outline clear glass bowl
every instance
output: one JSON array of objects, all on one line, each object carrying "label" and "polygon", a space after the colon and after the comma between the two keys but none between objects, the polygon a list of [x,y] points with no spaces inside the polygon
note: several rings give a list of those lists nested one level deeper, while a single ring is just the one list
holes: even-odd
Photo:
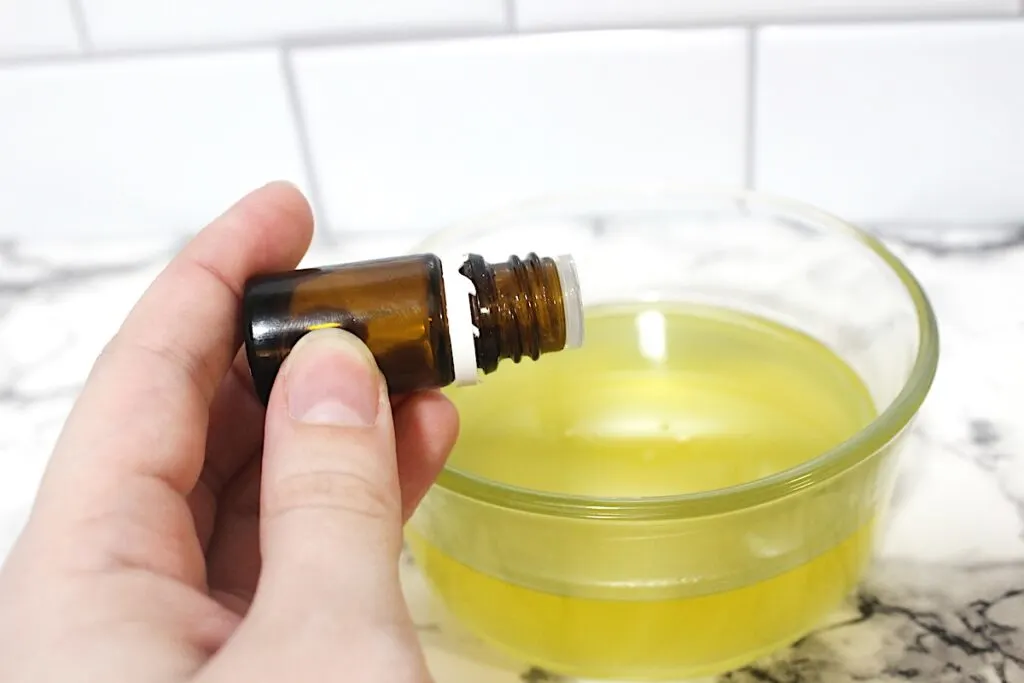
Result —
[{"label": "clear glass bowl", "polygon": [[[527,488],[448,465],[406,529],[415,559],[448,610],[483,639],[526,662],[564,674],[596,679],[666,680],[708,675],[735,668],[799,639],[827,617],[854,588],[866,569],[891,491],[899,441],[929,391],[939,356],[934,314],[916,279],[878,240],[832,216],[808,206],[748,193],[680,192],[654,189],[564,197],[535,202],[468,222],[431,236],[416,251],[479,253],[493,261],[533,251],[545,256],[570,253],[575,257],[587,315],[614,302],[656,306],[666,302],[707,305],[756,314],[803,332],[826,345],[855,371],[871,395],[877,415],[850,438],[786,469],[735,486],[646,497],[590,496]],[[470,426],[478,433],[492,429],[496,445],[510,427],[498,421]]]}]

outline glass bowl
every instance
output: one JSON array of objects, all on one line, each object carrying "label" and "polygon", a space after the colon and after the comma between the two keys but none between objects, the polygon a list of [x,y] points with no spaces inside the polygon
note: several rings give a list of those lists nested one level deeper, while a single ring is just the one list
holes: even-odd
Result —
[{"label": "glass bowl", "polygon": [[[853,591],[868,565],[893,486],[897,445],[930,388],[938,360],[937,321],[914,275],[875,238],[816,208],[756,194],[651,189],[562,197],[534,202],[458,225],[429,237],[417,252],[475,252],[494,262],[533,251],[547,257],[569,252],[575,259],[585,306],[586,339],[582,348],[500,368],[477,386],[448,390],[463,414],[462,433],[451,460],[406,528],[415,561],[446,608],[479,637],[518,659],[564,675],[607,680],[668,680],[710,675],[739,667],[799,639],[819,624]],[[764,472],[738,481],[704,476],[711,462],[664,477],[637,449],[635,462],[594,449],[595,482],[582,486],[578,467],[559,480],[558,472],[581,453],[578,440],[571,456],[534,438],[547,428],[567,439],[604,431],[660,438],[669,459],[689,443],[676,432],[703,408],[681,408],[673,397],[742,342],[722,337],[701,346],[699,327],[672,327],[694,309],[756,317],[771,337],[773,326],[846,362],[809,370],[813,382],[855,381],[862,389],[871,414],[851,410],[848,434],[829,442],[813,399],[769,425],[778,435],[770,453],[795,456],[769,467],[764,442],[736,440],[719,468],[728,474],[737,468]],[[773,391],[765,404],[789,405],[801,397],[790,383],[762,384],[777,362],[754,353],[732,376],[738,392]],[[616,361],[589,363],[584,353],[618,344],[633,360],[640,358],[656,385],[619,385],[623,371]],[[505,375],[524,379],[486,411],[478,408],[483,387]],[[693,353],[689,374],[672,371],[665,356]],[[791,354],[799,363],[819,352],[806,345]],[[609,328],[609,310],[623,323]]]}]

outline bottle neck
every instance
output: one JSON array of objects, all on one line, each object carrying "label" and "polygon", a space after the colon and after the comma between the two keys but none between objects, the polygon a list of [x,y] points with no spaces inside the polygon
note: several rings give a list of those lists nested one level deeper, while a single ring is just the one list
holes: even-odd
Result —
[{"label": "bottle neck", "polygon": [[[575,335],[568,329],[573,321],[567,318],[567,310],[578,305],[578,295],[564,291],[565,268],[561,273],[557,260],[530,253],[524,260],[512,255],[506,262],[489,264],[480,255],[469,255],[459,272],[469,278],[477,291],[471,299],[471,314],[478,333],[475,343],[478,367],[487,374],[495,370],[500,360],[506,358],[518,363],[524,356],[535,360],[545,353],[561,350],[579,343],[569,338]],[[567,303],[566,293],[576,297]]]}]

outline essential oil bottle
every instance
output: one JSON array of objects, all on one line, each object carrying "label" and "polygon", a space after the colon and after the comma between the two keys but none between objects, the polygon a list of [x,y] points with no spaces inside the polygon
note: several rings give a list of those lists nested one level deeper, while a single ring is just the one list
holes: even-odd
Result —
[{"label": "essential oil bottle", "polygon": [[297,270],[255,277],[246,284],[243,299],[243,330],[245,347],[257,395],[265,405],[281,365],[299,339],[308,332],[324,328],[342,328],[358,336],[372,352],[392,394],[479,382],[481,374],[494,372],[502,359],[519,360],[582,345],[583,334],[582,301],[574,262],[570,256],[544,257],[531,253],[523,259],[512,255],[507,261],[493,264],[474,254],[453,259],[423,254]]}]

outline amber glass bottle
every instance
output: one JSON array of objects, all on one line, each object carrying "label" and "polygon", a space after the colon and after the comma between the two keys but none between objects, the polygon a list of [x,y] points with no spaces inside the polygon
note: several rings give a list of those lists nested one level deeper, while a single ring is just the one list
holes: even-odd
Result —
[{"label": "amber glass bottle", "polygon": [[261,275],[246,283],[243,300],[243,332],[247,355],[258,396],[265,404],[278,371],[293,346],[305,333],[322,328],[344,328],[362,339],[373,354],[392,394],[457,384],[471,384],[497,368],[501,359],[522,360],[582,344],[582,305],[575,268],[571,257],[543,258],[531,253],[524,260],[512,255],[506,262],[491,264],[476,254],[449,261],[431,253]]}]

